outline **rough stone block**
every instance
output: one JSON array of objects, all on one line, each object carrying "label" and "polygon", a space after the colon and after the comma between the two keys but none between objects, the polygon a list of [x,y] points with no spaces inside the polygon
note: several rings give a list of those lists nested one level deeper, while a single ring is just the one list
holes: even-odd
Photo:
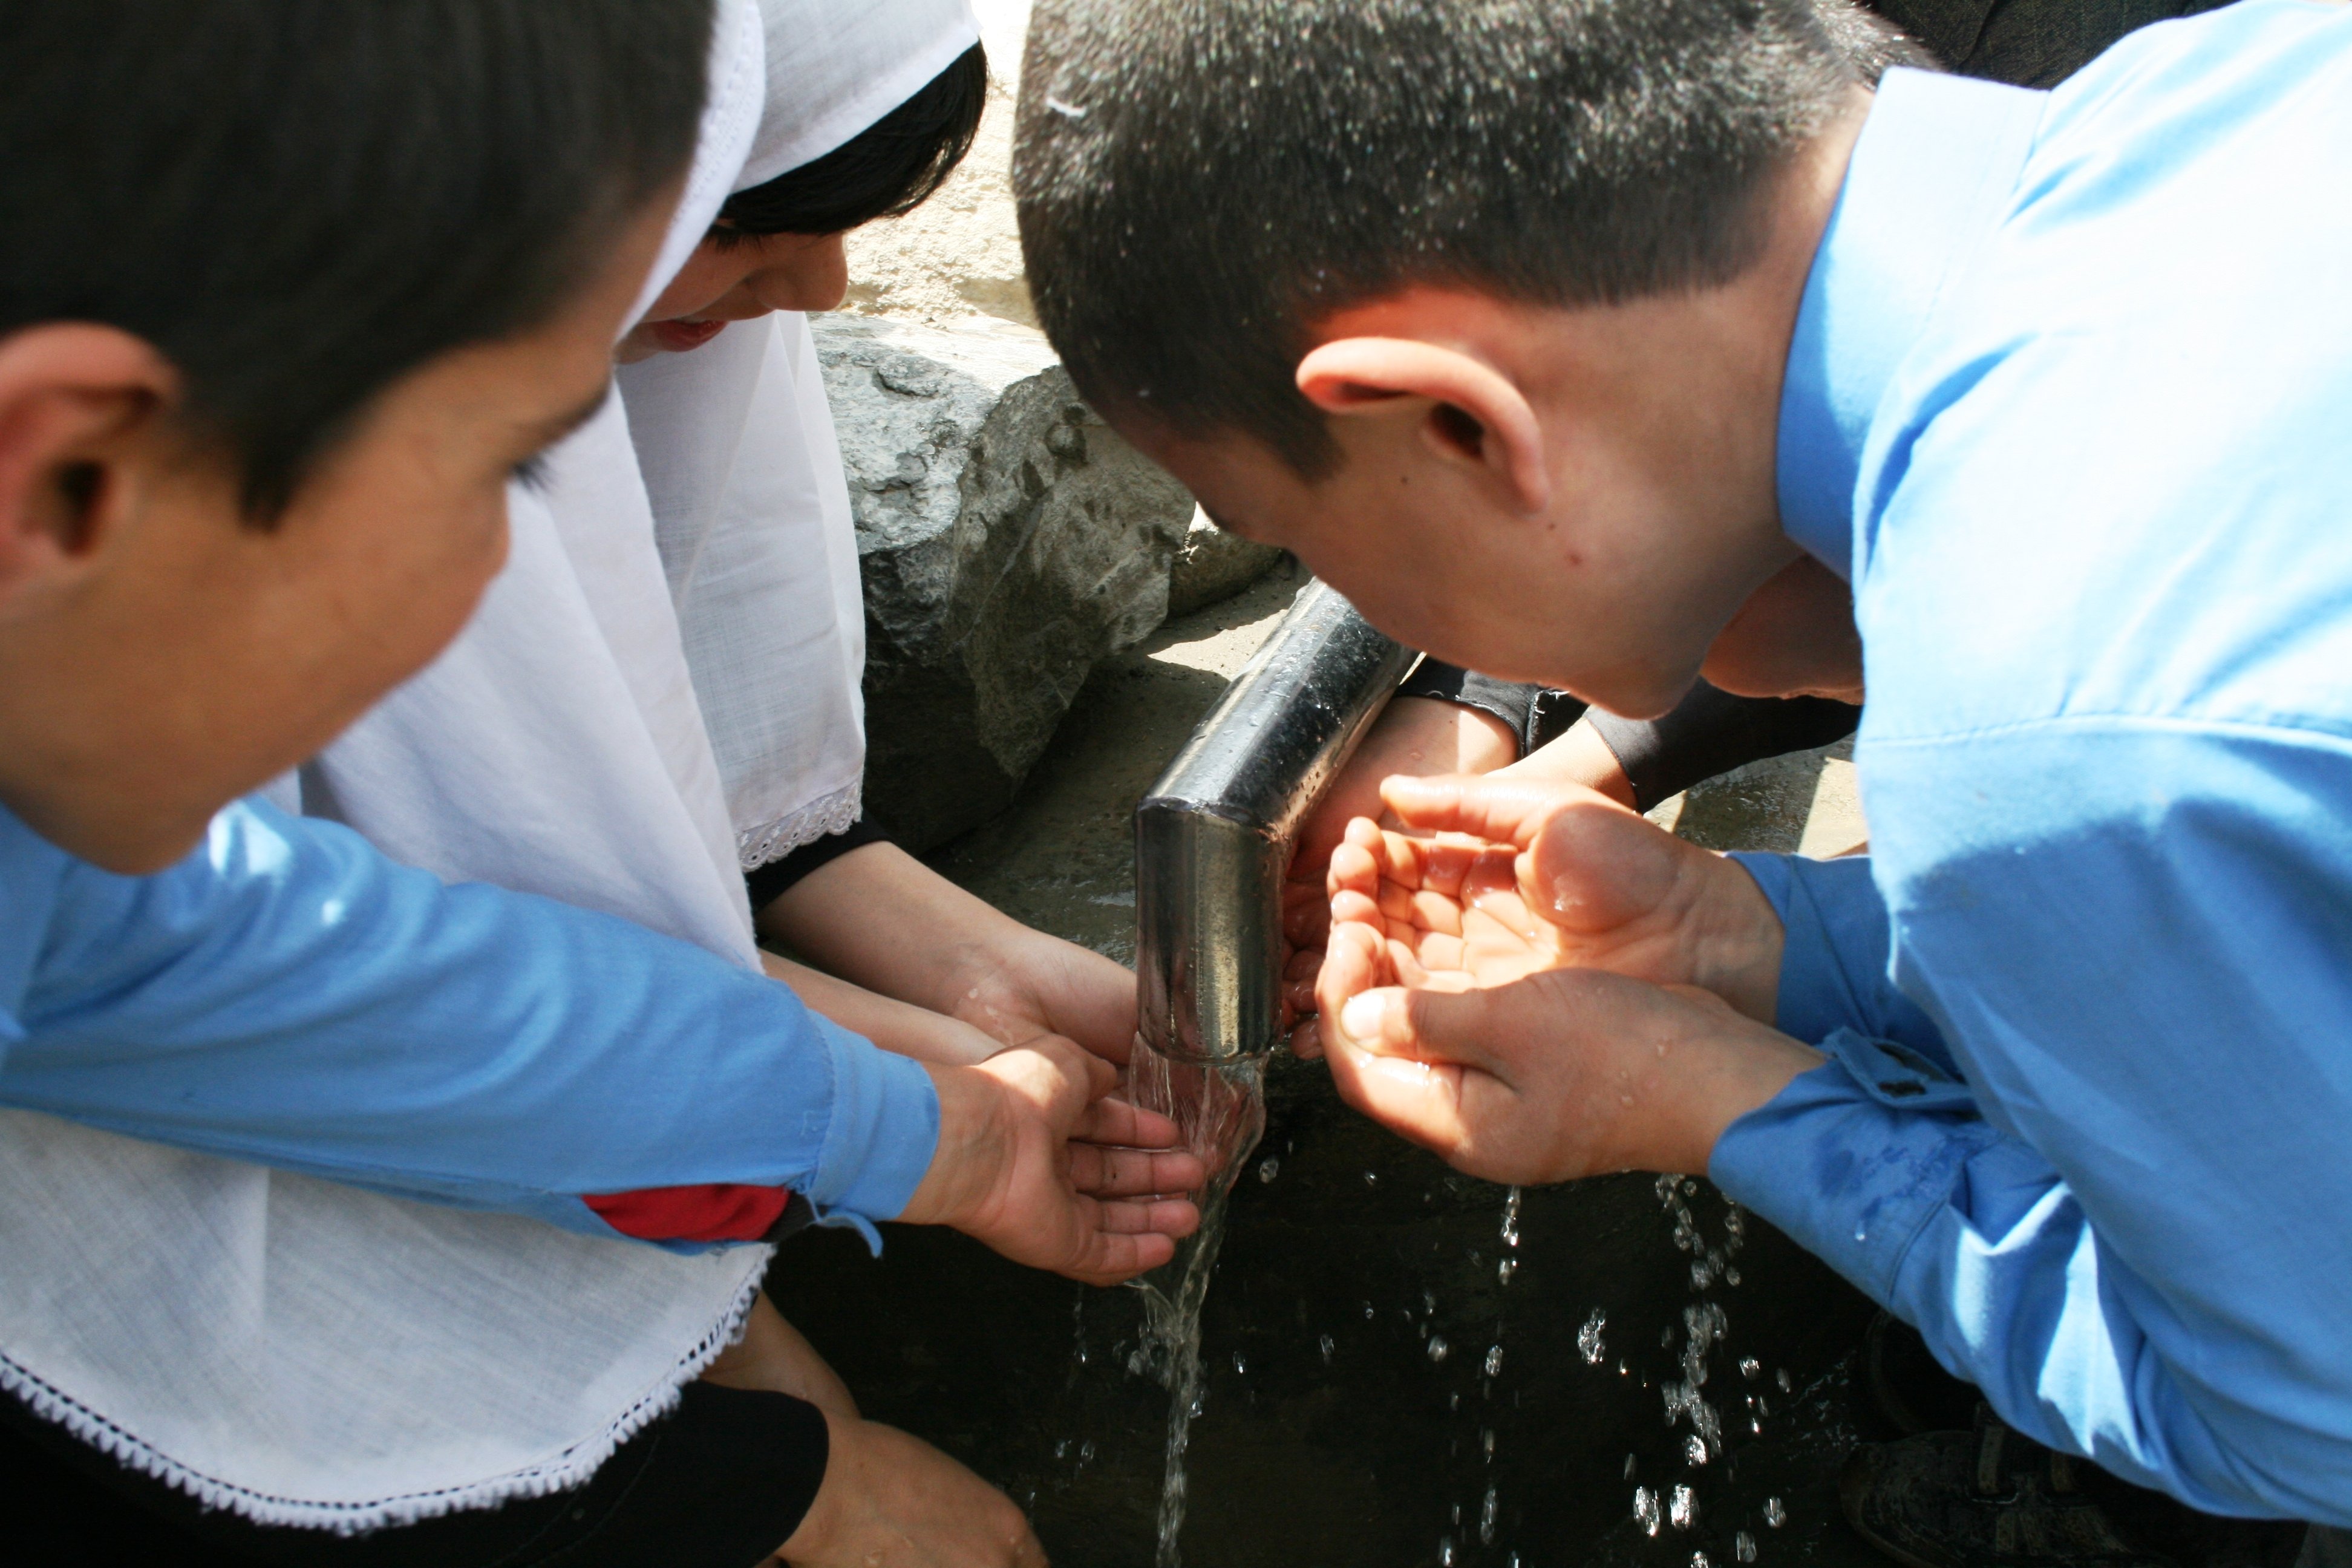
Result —
[{"label": "rough stone block", "polygon": [[1182,616],[1228,599],[1257,581],[1283,559],[1285,552],[1277,547],[1258,543],[1220,531],[1197,506],[1171,573],[1169,612],[1171,618]]},{"label": "rough stone block", "polygon": [[1168,618],[1171,574],[1195,508],[1187,491],[1116,435],[1081,402],[1039,332],[980,317],[939,327],[835,314],[813,321],[848,480],[867,611],[867,811],[912,850],[931,847],[1003,808],[1045,745],[1095,661],[1138,642]]}]

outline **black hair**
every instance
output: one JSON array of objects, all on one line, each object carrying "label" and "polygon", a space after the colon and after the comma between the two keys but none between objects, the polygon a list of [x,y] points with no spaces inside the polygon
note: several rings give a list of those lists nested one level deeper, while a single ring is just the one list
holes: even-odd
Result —
[{"label": "black hair", "polygon": [[392,382],[457,346],[504,339],[546,321],[575,294],[628,223],[680,176],[694,146],[711,35],[710,0],[0,0],[0,336],[47,321],[100,321],[140,336],[173,363],[185,388],[182,415],[200,441],[225,448],[239,472],[247,515],[265,522],[281,511],[318,459]]},{"label": "black hair", "polygon": [[721,208],[717,235],[827,235],[844,232],[877,218],[904,216],[932,195],[970,152],[985,106],[988,80],[985,51],[977,42],[916,93],[842,146],[775,178],[730,196]]},{"label": "black hair", "polygon": [[1184,436],[1240,429],[1264,439],[1304,477],[1328,473],[1339,453],[1323,419],[1292,379],[1312,324],[1339,308],[1427,282],[1562,307],[1707,287],[1734,278],[1759,255],[1771,218],[1763,196],[1772,176],[1831,119],[1857,79],[1807,0],[1041,0],[1032,24],[1016,123],[1014,184],[1029,281],[1041,321],[1083,393],[1099,407],[1139,414]]},{"label": "black hair", "polygon": [[1845,57],[1861,82],[1874,89],[1888,68],[1904,68],[1940,72],[1947,68],[1938,57],[1894,21],[1874,8],[1867,8],[1853,0],[1813,0],[1816,14],[1832,41]]}]

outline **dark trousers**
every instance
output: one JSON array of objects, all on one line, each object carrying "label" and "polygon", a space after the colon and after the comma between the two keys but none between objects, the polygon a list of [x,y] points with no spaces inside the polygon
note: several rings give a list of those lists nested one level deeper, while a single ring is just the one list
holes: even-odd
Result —
[{"label": "dark trousers", "polygon": [[320,1530],[262,1527],[229,1511],[209,1510],[161,1481],[125,1468],[10,1399],[0,1395],[0,1471],[15,1501],[0,1515],[19,1561],[64,1563],[275,1564],[294,1568],[753,1568],[789,1539],[815,1495],[827,1462],[827,1432],[816,1407],[784,1394],[697,1384],[688,1385],[677,1411],[635,1435],[578,1489],[349,1537]]}]

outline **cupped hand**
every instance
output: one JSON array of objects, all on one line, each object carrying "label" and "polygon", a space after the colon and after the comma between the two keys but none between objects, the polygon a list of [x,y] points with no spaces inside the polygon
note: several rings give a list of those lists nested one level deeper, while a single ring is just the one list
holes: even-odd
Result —
[{"label": "cupped hand", "polygon": [[1383,830],[1360,818],[1333,857],[1328,883],[1333,921],[1371,928],[1382,942],[1398,984],[1421,985],[1447,973],[1463,984],[1494,985],[1563,966],[1596,968],[1660,984],[1702,985],[1759,1020],[1769,1020],[1776,1000],[1782,931],[1779,919],[1751,878],[1734,862],[1684,842],[1590,789],[1558,780],[1497,775],[1486,778],[1391,779],[1383,788],[1391,810],[1415,833]]},{"label": "cupped hand", "polygon": [[1769,1100],[1820,1056],[1696,988],[1662,986],[1602,970],[1552,967],[1500,984],[1478,985],[1459,970],[1434,973],[1421,985],[1400,985],[1388,943],[1370,923],[1335,921],[1319,989],[1320,1031],[1332,1077],[1343,1098],[1367,1115],[1469,1174],[1505,1184],[1544,1184],[1626,1169],[1704,1171],[1717,1140],[1729,1122]]},{"label": "cupped hand", "polygon": [[1109,1096],[1118,1076],[1108,1061],[1047,1035],[969,1068],[929,1068],[940,1101],[940,1131],[934,1161],[900,1218],[952,1226],[1013,1260],[1096,1284],[1117,1283],[1169,1261],[1177,1240],[1198,1227],[1198,1210],[1189,1199],[1159,1195],[1190,1192],[1205,1179],[1201,1160],[1181,1149],[1176,1123]]},{"label": "cupped hand", "polygon": [[1382,816],[1382,782],[1392,775],[1475,774],[1507,767],[1518,757],[1518,737],[1505,721],[1481,710],[1433,698],[1401,697],[1391,700],[1297,832],[1281,898],[1286,983],[1283,997],[1283,1026],[1313,1013],[1313,983],[1328,925],[1328,902],[1325,881],[1329,861],[1353,817]]}]

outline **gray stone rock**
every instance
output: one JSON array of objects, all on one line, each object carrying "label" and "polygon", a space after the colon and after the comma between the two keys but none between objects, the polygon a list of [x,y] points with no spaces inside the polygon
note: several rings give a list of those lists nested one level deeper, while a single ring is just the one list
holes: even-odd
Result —
[{"label": "gray stone rock", "polygon": [[1171,574],[1194,508],[1188,492],[1116,435],[1081,402],[1039,332],[984,318],[938,328],[869,317],[818,316],[813,321],[855,512],[866,612],[867,812],[911,850],[929,848],[1002,809],[1043,750],[1096,660],[1136,644],[1168,618]]},{"label": "gray stone rock", "polygon": [[1169,615],[1171,618],[1185,616],[1229,598],[1254,584],[1283,558],[1285,552],[1275,546],[1257,543],[1221,531],[1196,507],[1171,574]]}]

